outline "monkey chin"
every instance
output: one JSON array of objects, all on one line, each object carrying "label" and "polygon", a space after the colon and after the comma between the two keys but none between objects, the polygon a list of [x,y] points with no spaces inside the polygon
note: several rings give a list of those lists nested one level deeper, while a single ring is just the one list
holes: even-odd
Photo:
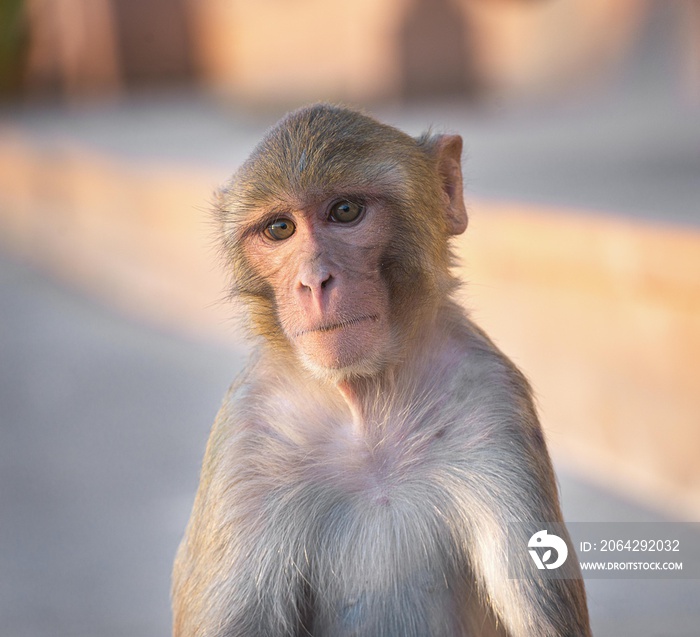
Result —
[{"label": "monkey chin", "polygon": [[337,384],[351,379],[374,376],[379,374],[383,370],[387,362],[383,357],[364,358],[348,364],[342,365],[343,364],[330,365],[320,362],[311,355],[300,351],[299,356],[302,365],[317,379],[332,384]]},{"label": "monkey chin", "polygon": [[355,378],[376,376],[385,368],[389,361],[392,349],[391,338],[383,333],[384,330],[370,330],[371,334],[365,331],[361,332],[357,325],[330,333],[312,333],[303,335],[295,340],[294,347],[303,366],[317,379],[334,384]]}]

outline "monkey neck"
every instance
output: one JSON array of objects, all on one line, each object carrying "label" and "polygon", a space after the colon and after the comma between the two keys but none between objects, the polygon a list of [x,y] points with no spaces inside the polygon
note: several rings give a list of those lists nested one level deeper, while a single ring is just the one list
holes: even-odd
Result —
[{"label": "monkey neck", "polygon": [[336,386],[350,412],[352,431],[357,437],[365,437],[375,425],[382,410],[384,401],[395,394],[391,388],[395,386],[395,378],[396,370],[393,366],[387,368],[381,373],[371,377],[355,377],[339,381]]},{"label": "monkey neck", "polygon": [[442,312],[435,312],[409,342],[402,345],[403,354],[394,362],[389,364],[377,375],[365,377],[349,377],[338,382],[336,386],[350,413],[353,431],[362,437],[385,412],[388,401],[398,411],[404,410],[417,400],[424,400],[433,392],[436,397],[442,392],[462,359],[462,340],[459,327],[464,321],[464,315],[447,305]]},{"label": "monkey neck", "polygon": [[352,427],[354,432],[359,435],[363,434],[366,430],[367,416],[366,403],[363,399],[363,392],[359,386],[360,382],[358,379],[340,381],[337,385],[339,391],[349,409],[352,420]]}]

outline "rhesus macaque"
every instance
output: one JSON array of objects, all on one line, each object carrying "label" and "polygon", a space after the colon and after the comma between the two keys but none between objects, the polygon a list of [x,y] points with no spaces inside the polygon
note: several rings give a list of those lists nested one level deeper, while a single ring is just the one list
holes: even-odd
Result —
[{"label": "rhesus macaque", "polygon": [[235,297],[246,307],[257,348],[245,373],[230,389],[211,432],[193,513],[175,563],[173,592],[175,637],[305,636],[416,637],[507,635],[514,637],[590,636],[584,588],[574,556],[561,569],[567,579],[549,579],[535,570],[526,545],[531,533],[562,523],[555,480],[527,380],[450,297],[458,284],[451,273],[449,238],[467,227],[461,172],[462,139],[456,135],[425,135],[417,139],[355,111],[318,104],[290,114],[270,131],[218,196],[216,210]]}]

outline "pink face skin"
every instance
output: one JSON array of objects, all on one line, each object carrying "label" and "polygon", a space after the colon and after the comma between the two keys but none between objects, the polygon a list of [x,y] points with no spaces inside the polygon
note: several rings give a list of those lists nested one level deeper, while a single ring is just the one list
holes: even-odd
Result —
[{"label": "pink face skin", "polygon": [[247,233],[245,248],[249,260],[255,270],[263,275],[274,291],[279,320],[285,335],[304,365],[318,377],[338,383],[352,377],[378,373],[391,355],[392,339],[390,327],[388,290],[381,276],[381,257],[390,233],[388,218],[380,203],[355,197],[337,197],[318,203],[305,205],[260,216],[255,230]]}]

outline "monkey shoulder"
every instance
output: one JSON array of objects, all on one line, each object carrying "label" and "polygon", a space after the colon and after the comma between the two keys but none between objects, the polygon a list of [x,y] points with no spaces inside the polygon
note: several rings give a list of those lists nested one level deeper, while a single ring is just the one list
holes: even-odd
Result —
[{"label": "monkey shoulder", "polygon": [[[462,423],[465,435],[473,429],[511,436],[521,433],[528,435],[540,430],[532,389],[524,374],[489,338],[478,326],[468,321],[467,327],[458,342],[459,355],[450,378],[448,389],[449,398],[444,402],[456,411],[456,421]],[[497,441],[501,438],[497,436],[491,441]]]},{"label": "monkey shoulder", "polygon": [[213,470],[228,476],[246,475],[247,479],[265,474],[265,467],[270,467],[269,476],[279,476],[278,467],[291,466],[298,461],[294,453],[306,454],[308,449],[314,449],[328,439],[328,431],[342,421],[340,400],[329,397],[332,392],[320,390],[309,385],[308,381],[282,362],[278,365],[271,364],[263,357],[253,356],[248,366],[234,382],[225,396],[210,433],[204,466],[210,465]]},{"label": "monkey shoulder", "polygon": [[[487,394],[502,399],[515,388],[517,397],[524,395],[531,396],[531,389],[524,375],[510,359],[501,351],[481,328],[470,320],[465,318],[462,323],[452,331],[448,348],[454,355],[452,388],[456,390],[460,387],[473,391],[482,391],[484,395],[478,394],[483,399]],[[465,392],[464,397],[470,397]]]}]

